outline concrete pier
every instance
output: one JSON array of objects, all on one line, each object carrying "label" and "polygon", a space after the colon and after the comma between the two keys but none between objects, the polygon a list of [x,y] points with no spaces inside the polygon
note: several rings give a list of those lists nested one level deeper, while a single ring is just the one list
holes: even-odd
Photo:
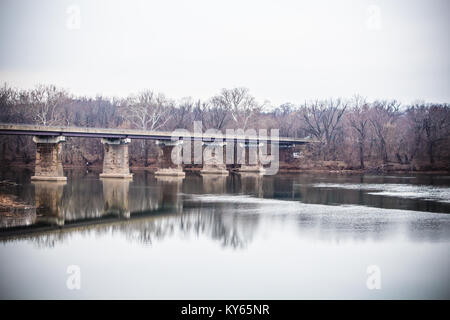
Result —
[{"label": "concrete pier", "polygon": [[252,173],[263,174],[265,170],[262,165],[259,153],[259,149],[265,145],[262,143],[239,143],[237,150],[242,152],[238,157],[240,156],[241,162],[240,166],[238,167],[236,171],[244,173]]},{"label": "concrete pier", "polygon": [[67,177],[64,176],[62,163],[61,152],[62,145],[60,144],[65,141],[65,136],[34,136],[33,141],[37,144],[36,153],[35,174],[31,178],[32,181],[36,181],[40,180],[47,181],[66,181]]},{"label": "concrete pier", "polygon": [[228,170],[226,169],[226,165],[225,161],[226,157],[225,151],[226,142],[203,142],[203,169],[199,172],[203,175],[213,174],[214,175],[225,175],[225,176],[229,174]]},{"label": "concrete pier", "polygon": [[133,175],[130,171],[129,166],[129,160],[128,145],[131,140],[127,138],[102,138],[101,141],[104,146],[104,152],[103,171],[100,175],[100,178],[120,178],[131,179]]},{"label": "concrete pier", "polygon": [[158,140],[156,143],[158,147],[158,169],[155,173],[156,176],[167,176],[184,177],[185,173],[182,168],[182,148],[183,140],[171,141]]}]

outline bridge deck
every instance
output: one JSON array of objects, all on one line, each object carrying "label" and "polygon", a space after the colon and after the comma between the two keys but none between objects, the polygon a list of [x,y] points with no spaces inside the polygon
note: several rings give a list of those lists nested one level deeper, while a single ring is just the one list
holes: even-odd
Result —
[{"label": "bridge deck", "polygon": [[[11,135],[25,135],[48,136],[62,135],[68,137],[108,138],[126,138],[139,139],[162,140],[172,140],[172,136],[185,140],[189,139],[196,140],[210,141],[212,139],[232,139],[238,141],[245,141],[254,142],[263,141],[265,140],[256,136],[239,135],[235,134],[230,136],[209,134],[179,133],[174,134],[171,132],[153,131],[149,131],[125,129],[98,128],[82,127],[57,127],[34,125],[12,124],[0,124],[0,134]],[[278,137],[279,144],[304,144],[314,142],[310,139],[300,138]]]}]

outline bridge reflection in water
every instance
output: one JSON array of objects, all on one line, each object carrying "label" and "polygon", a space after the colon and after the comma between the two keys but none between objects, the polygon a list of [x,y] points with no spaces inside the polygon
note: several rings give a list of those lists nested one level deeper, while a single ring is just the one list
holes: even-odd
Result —
[{"label": "bridge reflection in water", "polygon": [[[431,204],[425,202],[384,197],[380,198],[374,197],[357,190],[344,190],[313,188],[312,184],[317,181],[317,177],[308,175],[296,176],[263,176],[257,173],[244,173],[227,175],[190,174],[185,177],[173,177],[157,176],[148,172],[134,172],[134,179],[99,179],[96,173],[81,173],[70,170],[67,182],[30,181],[31,172],[2,172],[3,179],[11,180],[14,175],[19,186],[15,193],[25,203],[35,205],[34,213],[8,220],[4,215],[0,215],[0,241],[28,238],[39,246],[52,246],[57,242],[68,241],[73,234],[114,234],[144,244],[152,244],[156,240],[174,237],[196,237],[205,236],[224,246],[235,248],[245,248],[261,230],[272,229],[275,221],[289,221],[289,226],[301,230],[300,235],[329,241],[335,239],[385,239],[400,229],[405,230],[408,237],[421,239],[425,237],[432,239],[448,238],[448,224],[442,222],[447,216],[425,214],[418,220],[406,212],[399,212],[401,219],[388,210],[378,208],[397,209],[408,206],[409,210],[419,210]],[[341,183],[348,181],[361,183],[362,177],[338,177],[328,178]],[[436,210],[448,211],[448,204],[436,205]],[[349,204],[354,206],[339,206],[335,204]],[[440,222],[432,224],[430,218]],[[373,177],[366,180],[372,183]],[[364,202],[366,206],[357,205]]]},{"label": "bridge reflection in water", "polygon": [[[364,275],[368,264],[375,260],[391,273],[388,278],[400,277],[386,297],[394,297],[404,286],[404,268],[412,265],[422,271],[413,276],[415,282],[420,277],[413,295],[422,298],[424,291],[439,298],[448,296],[444,280],[448,273],[447,260],[450,238],[450,217],[442,212],[450,212],[448,203],[395,198],[347,188],[357,184],[388,186],[401,183],[406,187],[423,190],[447,192],[449,183],[435,177],[416,176],[413,183],[397,177],[325,175],[288,175],[264,176],[254,173],[219,175],[188,174],[183,178],[158,177],[145,171],[133,172],[133,179],[98,179],[98,173],[68,171],[67,183],[37,181],[30,184],[31,173],[0,169],[0,181],[9,181],[8,190],[0,190],[17,196],[23,203],[36,205],[34,217],[13,220],[16,228],[0,219],[0,254],[2,261],[3,286],[5,294],[12,295],[18,289],[25,293],[11,298],[49,298],[74,297],[58,274],[64,276],[67,265],[78,264],[88,280],[81,291],[88,298],[102,295],[108,298],[168,298],[211,297],[211,285],[222,288],[215,298],[224,298],[239,294],[243,298],[264,293],[260,282],[264,279],[263,287],[275,290],[276,296],[289,298],[308,297],[314,291],[332,298],[344,288],[355,288],[351,297],[360,297],[361,291],[366,292],[365,279],[353,278],[356,269]],[[331,274],[326,266],[336,265]],[[341,279],[331,283],[322,279]],[[426,213],[424,207],[433,208]]]},{"label": "bridge reflection in water", "polygon": [[209,174],[203,175],[190,175],[188,181],[184,183],[185,177],[156,176],[147,172],[136,174],[134,179],[97,178],[93,175],[80,176],[70,171],[68,181],[31,181],[34,192],[34,196],[30,202],[35,204],[37,218],[30,222],[20,221],[10,228],[1,230],[0,239],[31,237],[42,245],[53,245],[54,241],[60,241],[81,230],[101,233],[113,229],[125,234],[130,239],[143,243],[151,243],[155,237],[160,238],[168,235],[175,230],[188,234],[207,233],[210,237],[219,241],[225,246],[242,247],[249,242],[252,232],[248,232],[257,225],[257,218],[243,222],[246,226],[235,221],[241,218],[236,214],[225,214],[225,207],[220,204],[214,205],[214,210],[206,203],[204,209],[183,192],[213,195],[225,195],[230,189],[240,192],[247,192],[259,185],[258,190],[262,190],[262,175],[249,173],[229,176]]},{"label": "bridge reflection in water", "polygon": [[66,184],[66,181],[32,181],[33,186],[34,184],[35,202],[37,219],[37,223],[42,224],[55,225],[60,226],[64,225],[64,216],[62,208],[62,203],[63,189]]},{"label": "bridge reflection in water", "polygon": [[130,218],[129,199],[129,190],[130,180],[126,179],[106,178],[101,178],[102,183],[103,187],[104,205],[104,213],[107,214],[117,215],[119,217]]}]

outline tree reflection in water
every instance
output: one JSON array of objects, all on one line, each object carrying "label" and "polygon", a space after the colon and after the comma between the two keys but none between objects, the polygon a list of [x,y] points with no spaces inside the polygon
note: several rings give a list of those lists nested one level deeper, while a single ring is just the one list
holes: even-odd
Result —
[{"label": "tree reflection in water", "polygon": [[[70,171],[68,183],[46,182],[26,183],[24,178],[19,178],[23,184],[18,194],[26,203],[34,203],[37,207],[37,216],[32,226],[17,228],[4,228],[0,234],[2,241],[27,238],[39,247],[52,247],[57,243],[66,241],[73,235],[124,236],[130,241],[148,245],[154,245],[169,238],[194,238],[207,237],[228,248],[246,248],[258,234],[272,230],[277,222],[298,229],[298,237],[322,241],[346,241],[384,240],[400,234],[414,240],[439,241],[450,237],[450,223],[447,215],[414,211],[404,209],[422,209],[426,203],[418,201],[372,196],[360,190],[347,190],[319,188],[313,186],[318,181],[331,181],[335,183],[374,183],[378,180],[382,182],[389,178],[299,175],[262,176],[257,174],[232,174],[228,176],[201,175],[189,175],[184,178],[156,178],[153,174],[146,172],[135,173],[133,180],[101,179],[95,174],[77,175]],[[439,212],[446,209],[446,204],[433,204],[432,208]]]}]

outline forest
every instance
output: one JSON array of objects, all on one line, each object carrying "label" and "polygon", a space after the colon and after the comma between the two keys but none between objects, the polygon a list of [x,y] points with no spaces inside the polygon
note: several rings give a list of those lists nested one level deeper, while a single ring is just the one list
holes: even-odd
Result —
[{"label": "forest", "polygon": [[[304,138],[309,137],[319,142],[307,146],[298,160],[292,158],[281,164],[281,168],[302,169],[353,170],[372,170],[376,171],[401,170],[413,171],[450,170],[450,105],[446,103],[435,103],[420,101],[405,106],[394,100],[381,100],[369,101],[358,94],[352,97],[298,102],[288,102],[275,106],[268,101],[260,101],[252,95],[249,89],[241,87],[222,90],[208,99],[203,100],[190,97],[176,100],[151,90],[145,90],[124,98],[98,96],[94,98],[75,96],[65,89],[52,85],[38,85],[32,89],[17,89],[5,83],[0,88],[0,123],[36,124],[48,126],[67,126],[171,131],[179,128],[193,130],[194,121],[201,121],[205,131],[212,128],[224,131],[229,128],[279,129],[280,136]],[[79,138],[68,138],[63,147],[63,161],[66,166],[100,166],[103,158],[103,146],[97,139]],[[0,136],[0,157],[2,165],[32,165],[35,157],[35,145],[29,136]],[[151,167],[155,162],[155,143],[147,140],[133,140],[130,146],[130,163],[132,167]]]}]

